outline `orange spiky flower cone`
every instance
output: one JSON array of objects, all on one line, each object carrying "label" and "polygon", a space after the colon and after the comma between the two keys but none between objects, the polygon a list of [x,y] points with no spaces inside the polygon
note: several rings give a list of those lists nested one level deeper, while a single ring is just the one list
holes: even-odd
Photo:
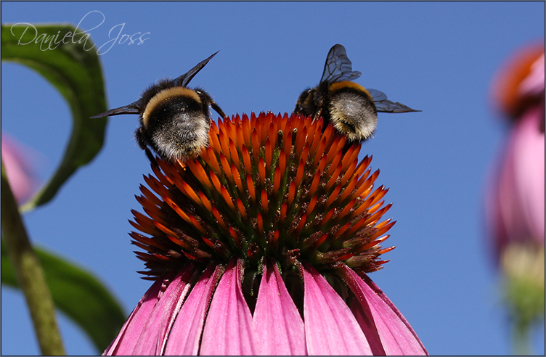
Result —
[{"label": "orange spiky flower cone", "polygon": [[147,266],[146,277],[156,282],[141,301],[116,339],[105,353],[116,354],[426,354],[426,350],[403,316],[366,274],[382,268],[381,255],[393,249],[380,247],[393,223],[390,219],[380,221],[391,205],[385,205],[383,198],[389,189],[373,187],[380,171],[370,172],[371,156],[358,161],[360,146],[356,144],[344,150],[346,139],[335,132],[330,125],[322,131],[322,121],[304,117],[261,113],[234,117],[211,124],[210,145],[196,158],[173,162],[157,159],[158,166],[152,166],[155,176],[144,176],[149,188],[141,187],[142,195],[137,197],[146,214],[133,211],[135,219],[131,223],[140,233],[132,232],[133,243],[145,251],[136,254]]}]

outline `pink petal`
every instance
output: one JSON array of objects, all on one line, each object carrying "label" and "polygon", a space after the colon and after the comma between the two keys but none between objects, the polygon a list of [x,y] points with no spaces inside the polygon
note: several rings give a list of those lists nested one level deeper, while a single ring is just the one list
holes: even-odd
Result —
[{"label": "pink petal", "polygon": [[496,251],[495,257],[497,260],[500,253],[508,243],[523,243],[527,242],[539,245],[544,245],[544,133],[539,128],[540,123],[544,120],[544,106],[537,106],[530,109],[514,124],[506,148],[499,161],[500,166],[495,173],[490,191],[488,192],[486,209],[488,224],[493,245]]},{"label": "pink petal", "polygon": [[418,337],[407,321],[394,305],[374,283],[366,275],[363,280],[360,276],[347,266],[344,265],[340,267],[343,277],[361,304],[360,310],[357,309],[360,322],[364,325],[370,323],[361,319],[362,315],[371,314],[381,340],[384,350],[387,355],[426,355],[428,354]]},{"label": "pink petal", "polygon": [[192,277],[196,270],[195,266],[192,264],[181,270],[168,286],[150,313],[150,317],[140,335],[137,344],[131,354],[138,355],[162,355],[170,329],[183,301],[187,294],[191,286],[190,282]]},{"label": "pink petal", "polygon": [[521,218],[525,223],[528,228],[530,237],[535,239],[538,244],[544,245],[544,143],[544,133],[538,130],[539,122],[544,120],[544,106],[533,108],[527,111],[516,125],[514,129],[514,140],[512,144],[513,164],[512,170],[515,176],[516,186],[512,189],[516,190],[517,198],[520,202],[513,202],[521,208]]},{"label": "pink petal", "polygon": [[150,316],[150,313],[159,299],[160,290],[164,283],[164,278],[158,278],[156,281],[144,295],[130,315],[126,322],[121,329],[117,337],[103,353],[103,355],[126,355],[132,352],[145,325]]},{"label": "pink petal", "polygon": [[344,354],[359,355],[371,355],[371,350],[362,330],[348,306],[322,276],[310,265],[305,264],[302,270],[304,282],[304,319],[308,353],[312,355],[319,355],[331,354],[340,355]]},{"label": "pink petal", "polygon": [[303,355],[307,354],[305,342],[304,324],[296,306],[288,292],[277,267],[274,263],[268,261],[264,265],[264,269],[260,285],[254,316],[254,320],[256,324],[256,334],[259,339],[261,348],[259,354],[272,355]]},{"label": "pink petal", "polygon": [[193,288],[187,299],[184,303],[177,317],[168,340],[164,355],[198,355],[200,345],[199,345],[208,307],[217,283],[223,272],[223,267],[219,266],[211,265],[203,273],[199,280]]},{"label": "pink petal", "polygon": [[363,304],[357,298],[352,298],[348,303],[350,308],[363,331],[370,345],[371,350],[373,355],[387,355],[384,348],[380,337],[371,311],[367,303]]},{"label": "pink petal", "polygon": [[232,259],[227,268],[219,283],[210,306],[205,325],[201,346],[200,354],[205,355],[217,355],[221,354],[238,355],[249,355],[256,354],[259,350],[255,333],[255,325],[249,308],[243,295],[241,286],[242,262],[237,261],[237,266],[235,266],[236,259]]},{"label": "pink petal", "polygon": [[1,145],[2,153],[2,159],[11,189],[16,199],[19,204],[27,200],[35,190],[38,183],[34,169],[30,163],[28,152],[31,151],[2,132],[2,141]]}]

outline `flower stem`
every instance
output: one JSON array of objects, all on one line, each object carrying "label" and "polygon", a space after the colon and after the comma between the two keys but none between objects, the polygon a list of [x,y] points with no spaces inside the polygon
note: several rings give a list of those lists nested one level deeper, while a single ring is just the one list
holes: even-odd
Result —
[{"label": "flower stem", "polygon": [[13,194],[6,176],[4,165],[2,163],[1,174],[1,207],[2,213],[1,217],[2,229],[9,257],[14,267],[19,285],[25,297],[35,329],[42,355],[65,355],[64,349],[58,329],[55,316],[55,311],[50,292],[46,283],[43,271],[31,245]]},{"label": "flower stem", "polygon": [[513,352],[517,355],[528,355],[532,354],[529,343],[530,341],[529,327],[526,323],[522,323],[515,320],[513,328]]}]

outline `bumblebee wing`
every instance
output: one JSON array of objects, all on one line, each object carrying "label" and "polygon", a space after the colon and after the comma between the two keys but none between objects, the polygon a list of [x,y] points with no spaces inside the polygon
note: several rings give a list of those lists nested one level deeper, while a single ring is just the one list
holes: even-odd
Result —
[{"label": "bumblebee wing", "polygon": [[375,104],[376,108],[378,112],[398,113],[409,112],[419,112],[422,110],[415,110],[403,104],[397,102],[393,102],[389,100],[387,100],[387,96],[382,92],[378,90],[372,89],[367,89],[371,96]]},{"label": "bumblebee wing", "polygon": [[387,96],[382,92],[378,90],[372,89],[367,89],[367,90],[371,96],[374,101],[375,102],[382,101],[387,99]]},{"label": "bumblebee wing", "polygon": [[105,112],[90,117],[91,119],[102,118],[108,116],[118,115],[125,114],[139,114],[140,112],[140,101],[137,101],[125,106],[109,110]]},{"label": "bumblebee wing", "polygon": [[347,56],[344,46],[336,43],[330,50],[327,56],[321,82],[327,81],[331,83],[348,80],[352,81],[361,76],[361,72],[356,71],[352,71],[352,63]]},{"label": "bumblebee wing", "polygon": [[217,52],[213,54],[206,59],[202,61],[195,66],[189,71],[181,76],[173,80],[176,86],[180,86],[187,87],[187,86],[193,77],[219,52],[218,50]]}]

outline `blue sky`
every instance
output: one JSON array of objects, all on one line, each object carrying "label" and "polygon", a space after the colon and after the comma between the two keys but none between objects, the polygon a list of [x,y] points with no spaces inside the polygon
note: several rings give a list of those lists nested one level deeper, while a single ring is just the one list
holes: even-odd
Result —
[{"label": "blue sky", "polygon": [[[386,92],[389,98],[424,112],[402,114],[380,114],[375,137],[364,144],[360,155],[373,154],[372,167],[382,170],[377,182],[391,188],[385,199],[394,204],[388,215],[397,221],[386,244],[398,247],[384,257],[390,260],[383,270],[370,275],[406,317],[431,354],[510,354],[510,331],[498,295],[498,279],[488,250],[483,219],[483,194],[492,162],[501,148],[506,129],[494,112],[489,96],[492,77],[509,56],[521,46],[544,38],[544,2],[378,3],[91,3],[2,3],[2,23],[79,23],[105,51],[101,57],[110,109],[134,102],[146,87],[160,78],[179,76],[216,51],[218,55],[190,83],[206,89],[227,114],[267,111],[291,112],[302,89],[319,84],[327,52],[336,42],[344,45],[355,70],[363,72],[357,83]],[[140,209],[134,197],[150,168],[146,158],[132,137],[138,125],[136,116],[121,116],[110,119],[104,148],[92,163],[76,172],[51,203],[24,216],[32,241],[68,258],[96,274],[117,296],[128,314],[150,285],[135,272],[144,268],[134,254],[135,247],[129,243],[131,209]],[[20,65],[2,63],[2,129],[36,151],[38,173],[43,180],[50,176],[60,161],[69,134],[71,122],[69,109],[60,94],[36,73]],[[2,291],[2,354],[38,354],[38,348],[21,293],[5,287]],[[68,354],[95,354],[95,350],[83,334],[65,317],[59,314],[60,326]],[[142,45],[114,44],[110,41],[119,34],[147,33]],[[534,352],[544,354],[543,326],[534,336]]]}]

